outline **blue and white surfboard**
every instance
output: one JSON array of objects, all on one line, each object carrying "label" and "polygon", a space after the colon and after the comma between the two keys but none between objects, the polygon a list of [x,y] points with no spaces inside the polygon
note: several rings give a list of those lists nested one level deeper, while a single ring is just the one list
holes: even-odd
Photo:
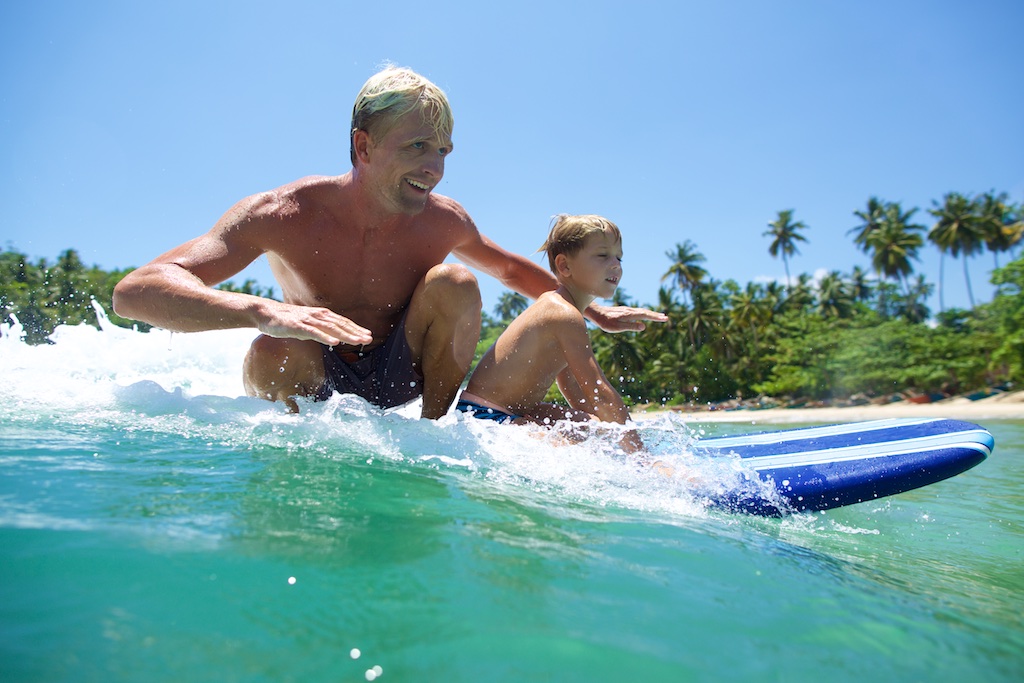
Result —
[{"label": "blue and white surfboard", "polygon": [[994,446],[994,439],[988,431],[972,423],[943,419],[892,419],[703,439],[698,444],[698,451],[707,456],[738,455],[744,468],[774,485],[783,503],[747,493],[725,496],[715,502],[723,507],[763,515],[777,516],[791,512],[823,510],[873,500],[928,485],[964,472],[987,458]]}]

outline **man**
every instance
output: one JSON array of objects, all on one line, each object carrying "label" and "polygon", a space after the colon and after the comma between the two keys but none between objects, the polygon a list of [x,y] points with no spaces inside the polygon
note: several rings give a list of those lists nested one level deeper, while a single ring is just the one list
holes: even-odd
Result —
[{"label": "man", "polygon": [[[308,177],[238,202],[207,233],[165,253],[127,276],[115,289],[113,304],[118,315],[180,332],[253,326],[262,333],[253,343],[244,361],[243,380],[247,394],[281,401],[297,412],[296,395],[322,399],[335,391],[358,394],[381,408],[400,405],[422,394],[422,417],[435,419],[445,415],[470,366],[479,335],[481,302],[475,276],[463,265],[443,263],[449,254],[503,282],[507,287],[534,299],[557,286],[552,275],[526,258],[507,252],[482,234],[459,203],[431,192],[443,178],[445,159],[451,151],[452,115],[446,96],[435,84],[410,70],[388,67],[370,78],[356,98],[350,135],[352,171],[338,177]],[[264,253],[283,292],[283,302],[211,288],[242,270]],[[665,321],[665,315],[644,309],[590,307],[588,316],[608,331],[642,330],[644,320]]]}]

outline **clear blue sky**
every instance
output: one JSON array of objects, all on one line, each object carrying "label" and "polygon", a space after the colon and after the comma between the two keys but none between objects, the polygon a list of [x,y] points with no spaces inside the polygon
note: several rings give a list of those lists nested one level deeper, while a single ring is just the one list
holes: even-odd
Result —
[{"label": "clear blue sky", "polygon": [[[764,230],[780,209],[794,209],[808,239],[790,265],[794,273],[870,266],[846,234],[871,195],[919,208],[918,221],[931,226],[927,209],[946,192],[1007,191],[1015,202],[1024,201],[1024,59],[1020,51],[1024,4],[1019,0],[814,2],[747,0],[712,2],[382,2],[78,2],[3,2],[0,17],[0,245],[52,260],[65,248],[76,248],[86,262],[108,268],[136,266],[204,231],[238,199],[309,174],[342,174],[349,169],[347,132],[352,102],[362,83],[385,61],[412,67],[447,90],[455,113],[455,148],[439,191],[462,202],[483,232],[513,251],[531,255],[543,240],[553,213],[604,213],[625,231],[624,290],[636,300],[655,303],[670,248],[689,238],[707,258],[705,266],[716,279],[783,278],[783,263],[770,257]],[[968,305],[960,263],[946,259],[947,305]],[[991,297],[988,275],[994,260],[988,253],[973,260],[972,282],[981,301]],[[916,268],[937,282],[939,257],[928,246]],[[489,311],[503,288],[484,276],[481,288]],[[246,273],[270,286],[269,269],[258,265]]]}]

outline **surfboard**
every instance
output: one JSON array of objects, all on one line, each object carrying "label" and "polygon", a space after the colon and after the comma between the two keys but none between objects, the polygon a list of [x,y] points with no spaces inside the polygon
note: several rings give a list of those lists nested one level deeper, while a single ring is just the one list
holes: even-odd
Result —
[{"label": "surfboard", "polygon": [[780,516],[796,512],[825,510],[870,501],[922,487],[962,473],[986,459],[994,447],[994,439],[987,430],[969,422],[945,419],[890,419],[702,439],[695,444],[698,455],[737,458],[742,470],[772,485],[778,496],[765,495],[751,490],[726,492],[713,498],[716,507],[768,516]]}]

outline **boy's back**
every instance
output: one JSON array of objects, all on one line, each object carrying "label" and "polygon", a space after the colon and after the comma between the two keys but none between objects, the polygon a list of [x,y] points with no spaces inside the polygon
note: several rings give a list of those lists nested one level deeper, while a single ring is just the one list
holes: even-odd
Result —
[{"label": "boy's back", "polygon": [[[613,297],[621,276],[622,245],[619,230],[614,224],[598,216],[563,216],[558,217],[545,245],[551,268],[559,282],[557,290],[545,294],[512,323],[480,361],[459,404],[459,409],[483,418],[543,423],[567,419],[581,421],[595,419],[623,424],[629,421],[629,413],[622,399],[608,381],[593,354],[583,312],[595,299]],[[570,408],[542,402],[551,382],[556,382]],[[643,447],[635,432],[628,432],[622,444],[632,451]]]},{"label": "boy's back", "polygon": [[591,351],[585,321],[582,313],[559,292],[547,292],[512,322],[498,340],[482,357],[468,384],[467,391],[475,397],[481,397],[517,415],[529,417],[541,422],[546,416],[550,419],[565,419],[567,410],[561,409],[554,415],[546,408],[537,413],[549,388],[570,364],[570,358],[576,363],[592,364],[592,369],[599,369]]}]

